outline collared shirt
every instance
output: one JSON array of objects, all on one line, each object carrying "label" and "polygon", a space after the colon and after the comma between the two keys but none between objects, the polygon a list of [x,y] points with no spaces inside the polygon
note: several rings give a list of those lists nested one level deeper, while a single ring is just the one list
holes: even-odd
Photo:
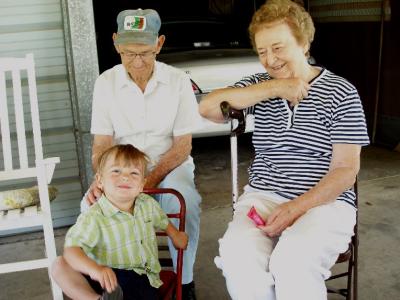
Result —
[{"label": "collared shirt", "polygon": [[112,135],[118,144],[132,144],[147,154],[152,161],[152,166],[157,163],[161,155],[171,147],[173,141],[173,137],[188,134],[194,131],[199,125],[200,116],[198,112],[198,105],[188,76],[183,71],[156,61],[153,74],[146,87],[144,94],[130,78],[123,65],[118,65],[106,71],[97,78],[94,90],[92,109],[91,134]]},{"label": "collared shirt", "polygon": [[165,230],[169,222],[168,218],[159,205],[152,197],[141,193],[135,200],[134,210],[133,215],[118,209],[104,196],[85,213],[80,215],[75,225],[70,228],[66,235],[64,247],[80,247],[89,258],[93,259],[96,263],[110,267],[119,269],[132,270],[139,274],[146,274],[152,286],[157,288],[162,285],[159,275],[161,268],[158,258],[158,252],[157,241],[154,228],[158,230]]},{"label": "collared shirt", "polygon": [[[286,99],[278,98],[264,100],[247,109],[247,112],[255,115],[255,127],[253,135],[253,143],[255,150],[255,157],[249,170],[249,183],[251,187],[263,191],[268,191],[290,200],[306,192],[320,181],[327,174],[332,158],[333,144],[343,144],[368,145],[369,141],[363,108],[357,91],[353,85],[343,78],[323,68],[319,75],[311,82],[311,86],[307,96],[297,105],[291,108]],[[236,83],[234,87],[242,87],[247,86],[271,79],[267,73],[261,73],[246,77]],[[355,194],[350,188],[336,199],[344,201],[354,206]]]}]

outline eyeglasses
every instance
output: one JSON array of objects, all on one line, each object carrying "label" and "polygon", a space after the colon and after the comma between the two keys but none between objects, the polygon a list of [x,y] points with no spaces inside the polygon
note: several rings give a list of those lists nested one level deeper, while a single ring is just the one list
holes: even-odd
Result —
[{"label": "eyeglasses", "polygon": [[127,59],[132,60],[138,57],[142,60],[148,60],[152,58],[156,55],[156,52],[154,51],[148,51],[140,53],[130,52],[119,52],[120,55]]}]

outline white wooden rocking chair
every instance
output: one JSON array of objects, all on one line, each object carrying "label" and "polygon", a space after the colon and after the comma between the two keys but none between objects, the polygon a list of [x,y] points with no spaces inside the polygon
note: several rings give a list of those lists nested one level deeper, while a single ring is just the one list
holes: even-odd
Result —
[{"label": "white wooden rocking chair", "polygon": [[[0,121],[3,162],[0,161],[0,182],[6,181],[11,182],[18,180],[36,179],[39,191],[40,207],[36,206],[5,211],[0,211],[0,231],[26,228],[36,226],[43,226],[46,254],[46,258],[24,261],[0,264],[0,274],[42,268],[49,268],[56,257],[56,251],[48,191],[48,187],[53,175],[55,166],[59,161],[58,157],[44,159],[43,154],[36,84],[33,55],[29,54],[24,58],[0,58]],[[22,86],[21,78],[24,76],[26,70],[29,95],[30,119],[28,112],[24,112]],[[27,135],[32,130],[35,156],[35,161],[29,162],[28,156]],[[55,299],[62,299],[62,291],[56,284],[49,274],[53,297]],[[13,95],[7,95],[7,75],[11,74],[11,80]],[[13,155],[12,146],[17,147],[18,151]],[[31,124],[27,123],[31,118]]]}]

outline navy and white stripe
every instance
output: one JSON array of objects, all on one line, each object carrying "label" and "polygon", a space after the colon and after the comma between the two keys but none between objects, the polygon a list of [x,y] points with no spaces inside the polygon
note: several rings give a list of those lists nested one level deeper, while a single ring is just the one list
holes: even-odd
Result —
[{"label": "navy and white stripe", "polygon": [[[255,158],[249,169],[249,184],[254,188],[274,192],[288,199],[292,199],[304,193],[317,184],[328,171],[332,155],[332,144],[343,143],[365,145],[369,144],[364,114],[361,102],[355,87],[343,78],[338,76],[327,70],[323,69],[318,77],[313,80],[307,97],[302,100],[299,105],[291,108],[287,100],[279,98],[269,99],[262,101],[247,109],[247,113],[255,114],[255,129],[253,135],[253,143],[255,150]],[[261,73],[246,77],[236,83],[234,87],[243,87],[271,79],[267,73]],[[349,189],[337,198],[354,205],[355,193]]]}]

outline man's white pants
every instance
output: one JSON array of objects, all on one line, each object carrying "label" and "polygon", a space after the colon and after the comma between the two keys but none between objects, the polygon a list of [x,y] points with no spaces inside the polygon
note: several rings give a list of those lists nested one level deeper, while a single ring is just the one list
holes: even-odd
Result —
[{"label": "man's white pants", "polygon": [[356,218],[356,209],[343,201],[337,201],[311,209],[283,232],[279,238],[269,238],[247,217],[247,213],[253,204],[264,220],[279,204],[284,199],[272,193],[256,192],[246,192],[240,197],[236,206],[234,215],[223,238],[219,240],[219,250],[220,256],[215,258],[216,265],[222,270],[225,277],[229,294],[235,300],[295,300],[320,300],[327,299],[327,293],[325,281],[331,274],[330,269],[334,264],[339,254],[347,249],[352,235]]},{"label": "man's white pants", "polygon": [[[194,182],[194,172],[195,166],[191,157],[190,158],[168,174],[165,178],[159,185],[160,188],[171,188],[180,192],[184,197],[186,205],[186,215],[185,230],[189,238],[187,249],[184,251],[183,262],[182,283],[187,284],[193,281],[193,271],[199,239],[200,225],[200,210],[201,197],[196,188]],[[170,199],[176,197],[170,194],[165,194],[160,197],[156,197],[164,211],[168,213],[175,213],[179,212],[179,203],[177,199],[172,200]],[[169,248],[174,265],[174,269],[176,270],[177,252],[170,239],[168,239]],[[171,219],[171,221],[178,229],[179,225],[179,221],[176,219]]]}]

